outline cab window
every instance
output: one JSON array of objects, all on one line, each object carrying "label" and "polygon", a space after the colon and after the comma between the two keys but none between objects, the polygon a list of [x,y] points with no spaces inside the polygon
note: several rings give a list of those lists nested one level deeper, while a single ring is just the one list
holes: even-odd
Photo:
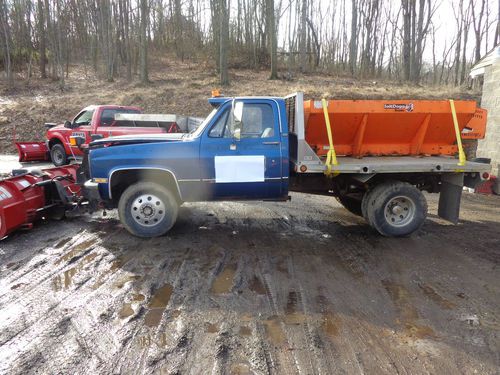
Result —
[{"label": "cab window", "polygon": [[252,103],[236,102],[234,112],[228,109],[223,113],[209,131],[209,137],[226,138],[233,138],[238,128],[240,132],[240,138],[267,138],[274,137],[274,114],[271,105],[262,103]]},{"label": "cab window", "polygon": [[74,121],[74,124],[80,126],[85,125],[89,125],[91,122],[94,111],[95,110],[88,110],[82,112],[78,115],[77,116]]},{"label": "cab window", "polygon": [[[103,126],[114,126],[116,125],[122,127],[134,127],[135,123],[132,121],[122,121],[118,124],[115,123],[115,114],[138,114],[142,113],[138,110],[130,109],[121,109],[105,109],[102,111],[100,124]],[[156,124],[148,126],[158,126]]]}]

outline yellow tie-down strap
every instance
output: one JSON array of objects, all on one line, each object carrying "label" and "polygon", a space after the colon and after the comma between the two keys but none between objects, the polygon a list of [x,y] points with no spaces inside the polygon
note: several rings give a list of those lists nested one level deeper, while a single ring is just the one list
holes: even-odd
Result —
[{"label": "yellow tie-down strap", "polygon": [[327,176],[333,175],[334,176],[338,175],[341,172],[337,171],[332,171],[332,166],[337,166],[338,163],[333,143],[332,134],[329,116],[328,111],[328,107],[326,99],[322,99],[322,105],[325,119],[325,123],[328,136],[329,145],[329,149],[327,155],[326,166],[327,168],[325,172]]},{"label": "yellow tie-down strap", "polygon": [[[457,118],[456,111],[454,103],[454,100],[451,99],[449,100],[452,114],[455,132],[457,143],[459,155],[459,159],[458,166],[465,166],[466,162],[466,156],[464,151],[463,148],[459,126]],[[463,170],[458,170],[455,172],[463,172]]]}]

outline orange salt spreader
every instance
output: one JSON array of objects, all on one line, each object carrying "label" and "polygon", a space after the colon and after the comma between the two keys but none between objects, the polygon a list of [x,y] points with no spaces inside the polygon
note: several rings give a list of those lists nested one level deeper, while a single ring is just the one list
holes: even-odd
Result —
[{"label": "orange salt spreader", "polygon": [[[390,155],[409,156],[428,155],[455,155],[458,151],[457,141],[449,100],[330,100],[327,107],[336,155],[357,157]],[[324,156],[328,153],[329,145],[324,112],[321,101],[304,101],[305,140],[318,156]],[[478,108],[475,101],[454,101],[457,120],[462,140],[484,138],[486,126],[486,110]]]}]

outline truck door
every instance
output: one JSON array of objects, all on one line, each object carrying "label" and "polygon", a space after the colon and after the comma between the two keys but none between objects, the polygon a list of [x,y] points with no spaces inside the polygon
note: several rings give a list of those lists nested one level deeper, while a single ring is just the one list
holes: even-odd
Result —
[{"label": "truck door", "polygon": [[276,103],[271,100],[246,99],[228,102],[219,111],[219,115],[206,130],[202,136],[200,154],[202,183],[212,198],[217,199],[229,198],[268,199],[280,198],[285,193],[283,188],[281,162],[282,157],[278,109]]},{"label": "truck door", "polygon": [[[73,126],[70,133],[70,136],[80,136],[86,138],[86,143],[90,142],[90,137],[92,130],[92,126],[95,109],[87,109],[80,112],[74,119],[72,124]],[[69,142],[69,137],[65,137],[65,141],[67,144],[67,149],[72,151],[73,155],[82,155],[81,151],[76,147],[72,147]]]}]

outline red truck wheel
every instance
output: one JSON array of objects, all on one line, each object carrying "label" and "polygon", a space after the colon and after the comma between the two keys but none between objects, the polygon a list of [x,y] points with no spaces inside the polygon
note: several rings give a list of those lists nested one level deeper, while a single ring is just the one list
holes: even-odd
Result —
[{"label": "red truck wheel", "polygon": [[178,209],[178,204],[173,194],[166,188],[154,182],[139,182],[127,188],[123,193],[119,200],[118,209],[120,220],[129,232],[135,236],[147,238],[160,236],[168,232],[174,225],[177,217]]},{"label": "red truck wheel", "polygon": [[52,161],[55,166],[60,166],[67,165],[68,163],[68,159],[64,148],[62,144],[57,143],[52,146],[50,150],[50,154],[51,158]]}]

